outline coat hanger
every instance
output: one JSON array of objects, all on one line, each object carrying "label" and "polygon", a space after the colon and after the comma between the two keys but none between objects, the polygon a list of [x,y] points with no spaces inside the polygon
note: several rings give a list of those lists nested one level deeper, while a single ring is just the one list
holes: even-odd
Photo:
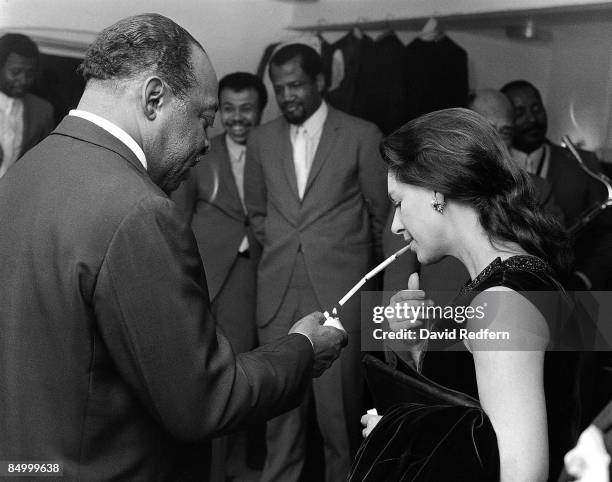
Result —
[{"label": "coat hanger", "polygon": [[389,14],[386,19],[385,21],[386,29],[380,34],[376,40],[381,40],[388,37],[394,36],[397,34],[396,33],[392,26],[392,22],[394,19],[393,15]]},{"label": "coat hanger", "polygon": [[353,27],[351,31],[351,34],[359,40],[360,40],[364,37],[364,33],[362,27],[361,29],[361,25],[367,20],[363,17],[359,17]]},{"label": "coat hanger", "polygon": [[322,33],[325,29],[326,28],[327,20],[323,18],[319,18],[317,22],[317,26],[313,28],[312,35],[320,39],[321,42],[327,42]]},{"label": "coat hanger", "polygon": [[438,41],[445,35],[439,28],[438,22],[435,15],[429,18],[423,27],[419,35],[419,39],[426,41]]}]

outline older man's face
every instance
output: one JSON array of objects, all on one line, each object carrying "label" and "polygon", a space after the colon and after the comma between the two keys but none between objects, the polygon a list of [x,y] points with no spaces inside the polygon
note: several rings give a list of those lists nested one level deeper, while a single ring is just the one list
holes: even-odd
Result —
[{"label": "older man's face", "polygon": [[156,184],[167,193],[175,190],[186,177],[190,168],[200,161],[209,148],[208,130],[213,124],[217,107],[217,91],[218,85],[215,72],[206,54],[200,49],[194,46],[192,56],[192,62],[196,79],[195,85],[188,91],[184,99],[171,95],[166,108],[162,110],[163,114],[160,118],[156,140],[153,146],[151,155],[155,159],[149,168],[149,174]]},{"label": "older man's face", "polygon": [[12,52],[8,56],[4,64],[0,70],[0,90],[9,97],[23,97],[31,88],[35,80],[37,68],[37,60],[34,58],[27,57]]}]

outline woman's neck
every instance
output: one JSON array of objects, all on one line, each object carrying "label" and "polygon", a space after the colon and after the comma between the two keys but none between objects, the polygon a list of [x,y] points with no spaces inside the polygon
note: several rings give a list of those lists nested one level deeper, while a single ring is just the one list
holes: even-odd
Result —
[{"label": "woman's neck", "polygon": [[499,257],[504,260],[513,256],[528,254],[518,243],[507,241],[497,241],[491,242],[487,233],[482,227],[474,213],[474,216],[467,216],[460,220],[460,224],[455,231],[456,235],[451,254],[462,262],[468,271],[469,275],[473,279],[494,260]]}]

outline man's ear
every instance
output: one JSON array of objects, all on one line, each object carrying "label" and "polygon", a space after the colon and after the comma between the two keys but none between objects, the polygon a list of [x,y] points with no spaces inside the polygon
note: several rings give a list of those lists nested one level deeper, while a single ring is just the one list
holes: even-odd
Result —
[{"label": "man's ear", "polygon": [[163,103],[167,101],[168,89],[162,80],[158,76],[153,76],[146,79],[143,87],[141,103],[142,104],[143,112],[148,120],[154,120],[158,114],[161,107],[162,107]]}]

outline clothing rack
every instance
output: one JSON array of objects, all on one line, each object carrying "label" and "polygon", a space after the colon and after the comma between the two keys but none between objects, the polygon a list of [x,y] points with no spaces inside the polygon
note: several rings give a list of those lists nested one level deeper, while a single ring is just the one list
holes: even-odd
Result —
[{"label": "clothing rack", "polygon": [[286,29],[296,31],[319,32],[346,31],[356,27],[362,30],[383,30],[390,29],[402,31],[419,31],[429,19],[434,18],[439,22],[442,29],[447,30],[471,30],[493,28],[503,28],[510,25],[521,24],[531,17],[543,22],[558,23],[566,23],[598,21],[606,19],[612,19],[612,1],[601,4],[593,5],[568,6],[486,12],[476,12],[456,14],[440,14],[434,11],[430,14],[413,17],[399,17],[390,12],[386,13],[384,18],[371,19],[359,17],[350,21],[345,20],[337,22],[324,18],[319,18],[316,23],[298,24],[289,25]]}]

